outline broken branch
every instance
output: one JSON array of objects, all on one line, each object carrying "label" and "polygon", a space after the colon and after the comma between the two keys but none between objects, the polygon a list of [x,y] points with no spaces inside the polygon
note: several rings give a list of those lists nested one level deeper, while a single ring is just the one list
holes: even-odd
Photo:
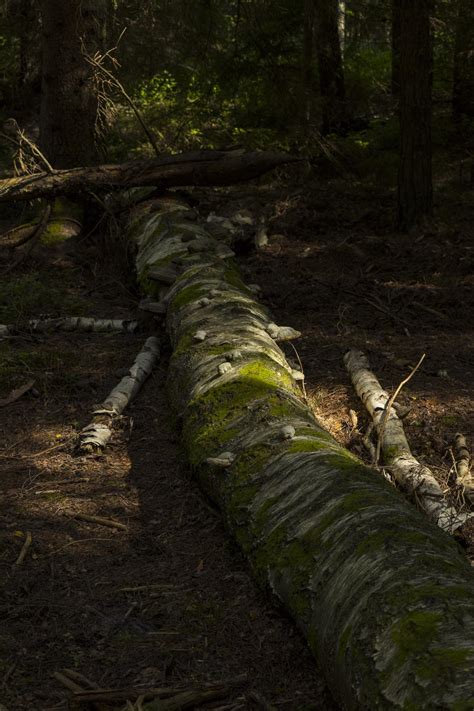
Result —
[{"label": "broken branch", "polygon": [[[351,350],[344,356],[344,361],[358,395],[366,407],[374,422],[385,464],[401,487],[414,496],[419,505],[438,526],[451,534],[470,518],[470,514],[458,513],[454,507],[448,505],[439,484],[430,469],[421,463],[413,456],[407,440],[402,422],[393,407],[387,406],[391,399],[386,391],[384,391],[370,367],[367,357],[361,351]],[[387,413],[384,422],[383,416]]]},{"label": "broken branch", "polygon": [[200,151],[186,154],[170,155],[152,159],[135,161],[117,165],[105,165],[59,170],[52,173],[42,172],[31,175],[0,180],[0,202],[26,201],[42,197],[53,197],[59,195],[71,195],[77,199],[78,194],[102,190],[107,192],[120,189],[145,186],[155,186],[162,189],[170,187],[190,185],[221,186],[252,179],[283,164],[299,161],[297,157],[281,153],[262,152],[245,152],[241,150],[232,151]]}]

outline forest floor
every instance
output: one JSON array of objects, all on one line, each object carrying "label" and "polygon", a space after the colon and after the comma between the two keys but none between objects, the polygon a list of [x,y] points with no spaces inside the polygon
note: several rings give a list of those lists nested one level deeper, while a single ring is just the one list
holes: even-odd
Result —
[{"label": "forest floor", "polygon": [[[0,342],[0,398],[31,379],[35,388],[0,410],[2,440],[0,454],[0,621],[0,709],[85,709],[54,674],[70,668],[104,689],[133,688],[127,697],[134,702],[143,687],[193,688],[224,680],[237,682],[222,697],[204,708],[228,709],[336,710],[319,671],[296,627],[254,583],[247,564],[226,533],[219,515],[203,496],[186,466],[174,417],[166,398],[166,338],[159,366],[120,422],[104,455],[75,456],[77,433],[90,419],[90,413],[129,368],[147,336],[157,330],[154,321],[143,317],[139,334],[25,334]],[[415,454],[434,469],[447,489],[452,474],[451,439],[458,430],[474,445],[474,336],[471,323],[474,306],[473,192],[443,194],[433,227],[406,238],[393,233],[393,193],[342,180],[311,180],[283,170],[276,181],[194,194],[204,217],[210,211],[229,216],[242,209],[268,223],[269,245],[238,257],[247,282],[262,286],[261,300],[268,305],[278,323],[301,330],[296,354],[288,347],[289,358],[300,357],[306,377],[305,393],[316,414],[337,439],[367,460],[362,440],[368,419],[351,386],[341,358],[349,347],[365,349],[382,384],[391,392],[425,352],[425,361],[398,400],[411,409],[404,422]],[[0,323],[20,323],[39,314],[137,318],[138,294],[114,258],[119,249],[105,238],[39,248],[25,264],[1,278]],[[70,517],[71,512],[101,516],[125,524],[126,529],[114,529]],[[22,565],[14,565],[29,531],[33,542]],[[474,557],[474,538],[463,541],[467,554]],[[0,251],[1,269],[12,257]],[[124,708],[119,701],[94,708]]]}]

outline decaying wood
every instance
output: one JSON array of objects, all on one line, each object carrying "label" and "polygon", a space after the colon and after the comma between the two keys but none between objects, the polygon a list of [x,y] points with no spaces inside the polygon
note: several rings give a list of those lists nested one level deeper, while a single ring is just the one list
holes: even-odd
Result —
[{"label": "decaying wood", "polygon": [[80,432],[78,450],[82,452],[90,452],[104,450],[112,434],[112,425],[113,419],[121,414],[130,402],[134,399],[149,376],[159,357],[160,352],[158,338],[149,336],[128,373],[109,394],[104,402],[93,411],[93,421]]},{"label": "decaying wood", "polygon": [[20,333],[25,329],[32,332],[45,333],[58,331],[75,332],[73,331],[102,333],[107,332],[119,332],[134,333],[138,327],[138,322],[133,320],[119,319],[101,319],[89,317],[60,317],[56,318],[34,319],[29,321],[24,325],[23,329],[14,325],[8,325],[0,324],[0,336],[14,335]]},{"label": "decaying wood", "polygon": [[19,567],[24,561],[29,549],[32,544],[32,536],[31,532],[27,531],[24,543],[16,561],[14,565]]},{"label": "decaying wood", "polygon": [[[257,578],[274,592],[298,624],[326,674],[327,681],[344,708],[353,710],[467,708],[474,696],[474,577],[470,566],[451,537],[433,524],[381,477],[333,439],[303,401],[292,368],[267,328],[274,320],[246,286],[231,260],[217,256],[217,245],[202,225],[188,218],[186,205],[161,199],[135,210],[127,233],[137,241],[137,272],[144,290],[156,297],[157,283],[147,279],[148,269],[179,257],[181,273],[171,286],[163,284],[159,300],[167,304],[167,329],[173,349],[168,378],[168,393],[182,421],[184,446],[195,475],[208,496],[221,508],[227,525],[251,563]],[[193,252],[189,247],[194,241],[209,244],[205,251]]]},{"label": "decaying wood", "polygon": [[471,503],[474,503],[474,478],[471,469],[471,456],[464,435],[460,433],[457,433],[454,438],[453,445],[453,450],[456,473],[456,482],[463,487],[464,493]]},{"label": "decaying wood", "polygon": [[395,409],[390,406],[390,396],[383,389],[371,369],[367,358],[361,351],[351,350],[345,355],[344,360],[356,391],[372,418],[379,438],[377,449],[381,451],[385,465],[402,488],[414,497],[417,503],[440,528],[451,533],[464,524],[471,514],[460,513],[446,502],[442,489],[430,469],[426,465],[422,465],[413,455],[406,437],[402,421],[398,416]]},{"label": "decaying wood", "polygon": [[166,156],[147,160],[135,161],[119,165],[106,165],[60,170],[0,180],[0,202],[23,201],[60,195],[67,195],[74,197],[87,192],[109,192],[114,190],[145,186],[154,186],[161,188],[195,185],[208,186],[220,186],[253,179],[281,165],[297,161],[296,157],[287,154],[267,152],[247,152],[235,150],[233,151],[200,151],[192,153]]}]

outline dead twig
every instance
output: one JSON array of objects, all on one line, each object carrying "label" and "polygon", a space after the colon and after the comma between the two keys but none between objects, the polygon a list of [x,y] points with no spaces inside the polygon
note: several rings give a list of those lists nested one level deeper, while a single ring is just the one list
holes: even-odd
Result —
[{"label": "dead twig", "polygon": [[276,707],[268,702],[264,697],[255,691],[250,691],[249,698],[257,703],[265,711],[277,711]]},{"label": "dead twig", "polygon": [[80,512],[64,511],[64,515],[74,519],[109,527],[127,531],[129,527],[119,522],[109,519],[102,517],[91,515],[79,513]]},{"label": "dead twig", "polygon": [[64,686],[74,693],[83,692],[84,690],[82,686],[81,686],[64,674],[59,672],[54,672],[53,677],[57,680]]},{"label": "dead twig", "polygon": [[12,390],[7,397],[0,399],[0,408],[7,406],[15,402],[19,399],[30,390],[33,386],[35,382],[34,380],[29,380],[28,382]]},{"label": "dead twig", "polygon": [[9,666],[4,675],[2,681],[0,688],[5,689],[9,680],[16,668],[19,662],[15,662]]},{"label": "dead twig", "polygon": [[93,56],[89,55],[86,51],[83,44],[82,52],[85,59],[110,85],[118,90],[132,109],[150,144],[157,157],[161,155],[154,136],[152,132],[147,125],[144,120],[134,101],[127,92],[124,86],[116,76],[103,65],[106,58],[111,59],[110,53],[114,50],[110,50],[104,54],[97,53]]},{"label": "dead twig", "polygon": [[425,359],[426,354],[423,354],[416,365],[405,379],[402,380],[392,395],[388,400],[385,405],[378,430],[378,436],[373,464],[374,466],[378,466],[379,459],[386,423],[392,406],[403,387],[409,382]]},{"label": "dead twig", "polygon": [[70,678],[70,679],[78,684],[83,686],[88,687],[93,690],[99,689],[99,685],[92,681],[79,672],[71,669],[65,668],[67,669],[63,669],[63,675]]},{"label": "dead twig", "polygon": [[48,553],[43,555],[42,557],[49,557],[73,545],[83,543],[95,541],[94,542],[109,542],[115,543],[117,539],[113,538],[97,538],[93,537],[95,538],[78,539],[70,542]]},{"label": "dead twig", "polygon": [[30,547],[32,543],[32,535],[30,531],[27,531],[25,540],[19,555],[17,559],[14,564],[14,568],[20,566],[24,561]]}]

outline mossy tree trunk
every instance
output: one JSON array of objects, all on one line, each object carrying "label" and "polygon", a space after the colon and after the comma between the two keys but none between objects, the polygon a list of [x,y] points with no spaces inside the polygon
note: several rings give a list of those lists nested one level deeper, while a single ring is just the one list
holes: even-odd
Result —
[{"label": "mossy tree trunk", "polygon": [[[345,709],[472,709],[474,694],[474,580],[470,566],[454,542],[412,507],[385,480],[337,443],[316,419],[302,399],[295,373],[272,336],[287,333],[270,323],[270,316],[242,281],[229,250],[211,238],[188,207],[173,200],[143,204],[127,230],[138,246],[137,271],[143,290],[167,303],[167,328],[173,349],[169,373],[169,394],[182,420],[184,441],[190,463],[205,492],[220,506],[229,529],[248,557],[257,578],[272,589],[296,621],[325,672],[330,686]],[[169,285],[170,268],[175,271],[175,282]],[[159,274],[167,272],[166,283],[160,283]]]}]

